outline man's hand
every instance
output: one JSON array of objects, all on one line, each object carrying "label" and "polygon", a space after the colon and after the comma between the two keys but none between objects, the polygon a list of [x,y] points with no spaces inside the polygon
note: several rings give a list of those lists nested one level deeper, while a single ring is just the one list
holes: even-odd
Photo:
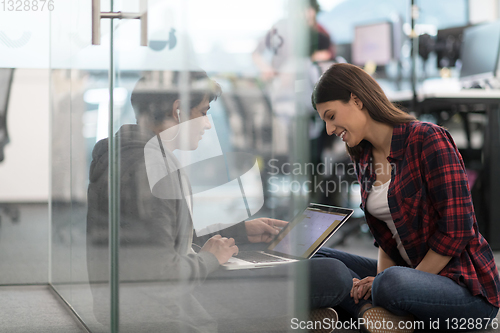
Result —
[{"label": "man's hand", "polygon": [[280,231],[284,227],[288,224],[288,222],[280,220],[268,218],[259,218],[254,220],[246,221],[245,224],[246,230],[249,242],[254,243],[265,242],[267,243],[274,239],[274,238]]},{"label": "man's hand", "polygon": [[200,251],[206,251],[211,253],[215,255],[221,265],[227,262],[233,255],[238,253],[238,248],[235,244],[235,240],[232,238],[227,238],[220,235],[215,235],[208,240],[201,249]]},{"label": "man's hand", "polygon": [[360,280],[356,278],[353,278],[353,285],[351,290],[350,295],[354,300],[356,305],[360,302],[358,301],[362,299],[368,300],[368,299],[371,295],[372,284],[375,277],[369,276],[365,278],[361,280]]}]

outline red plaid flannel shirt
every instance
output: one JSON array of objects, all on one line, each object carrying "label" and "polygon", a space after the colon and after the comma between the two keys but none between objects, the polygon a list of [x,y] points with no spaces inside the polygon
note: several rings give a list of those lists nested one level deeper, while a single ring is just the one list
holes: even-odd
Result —
[{"label": "red plaid flannel shirt", "polygon": [[[390,154],[387,160],[393,165],[390,185],[388,191],[388,202],[391,214],[401,240],[413,267],[418,265],[430,249],[441,255],[453,257],[439,274],[450,278],[466,288],[474,295],[482,295],[494,306],[500,307],[500,281],[492,250],[478,229],[468,182],[463,161],[450,134],[444,129],[433,124],[418,121],[394,126]],[[400,255],[391,232],[385,223],[369,214],[365,209],[366,202],[369,192],[376,177],[375,170],[378,166],[372,166],[371,144],[362,141],[366,148],[356,167],[362,198],[361,208],[365,211],[366,220],[375,239],[375,245],[381,247],[399,266],[408,266]]]}]

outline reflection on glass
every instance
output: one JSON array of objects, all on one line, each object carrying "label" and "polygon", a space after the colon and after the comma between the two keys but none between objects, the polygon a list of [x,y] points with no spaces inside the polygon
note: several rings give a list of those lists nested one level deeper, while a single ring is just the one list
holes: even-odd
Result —
[{"label": "reflection on glass", "polygon": [[[123,117],[116,137],[120,143],[120,330],[126,332],[172,331],[177,332],[245,332],[257,320],[263,331],[272,332],[274,324],[285,330],[296,305],[293,301],[298,289],[307,294],[299,274],[292,274],[300,266],[291,266],[254,272],[250,271],[233,273],[220,270],[219,266],[239,249],[272,239],[277,229],[272,226],[274,220],[260,219],[241,222],[273,212],[264,204],[267,188],[263,174],[268,159],[278,155],[285,161],[296,159],[301,148],[295,146],[293,136],[302,137],[300,111],[296,104],[296,87],[299,46],[291,32],[286,44],[289,54],[287,65],[278,70],[282,85],[259,81],[244,72],[244,66],[252,66],[250,54],[260,36],[265,36],[265,31],[253,35],[254,46],[240,54],[227,48],[228,43],[219,28],[221,21],[214,20],[216,10],[209,8],[201,20],[212,18],[204,25],[194,13],[200,13],[200,8],[191,8],[191,4],[166,11],[183,12],[189,19],[171,27],[174,21],[163,23],[163,40],[170,40],[174,34],[176,43],[172,49],[166,46],[160,51],[141,50],[142,55],[150,53],[149,62],[138,56],[139,47],[121,48],[118,55],[119,87],[126,87],[130,93],[130,109],[126,104],[119,113],[123,116],[133,111],[136,121],[126,121]],[[141,62],[154,71],[143,72],[132,90],[131,65]],[[276,217],[291,217],[298,202],[290,205],[290,194],[280,202],[281,210]],[[283,2],[283,7],[290,8],[290,19],[285,22],[292,32],[301,18],[294,7]],[[197,68],[202,63],[207,65],[211,79]],[[203,44],[211,45],[206,54],[198,51]],[[98,142],[94,152],[107,145]],[[300,306],[309,307],[305,296]]]},{"label": "reflection on glass", "polygon": [[[220,87],[202,72],[189,73],[190,98],[187,112],[182,106],[177,80],[181,74],[172,72],[172,81],[163,86],[158,82],[142,78],[130,96],[138,124],[123,125],[115,135],[120,144],[120,266],[122,323],[129,329],[137,331],[139,322],[141,331],[147,331],[144,325],[145,318],[152,316],[151,326],[159,322],[175,331],[183,327],[206,327],[207,321],[215,324],[191,294],[192,288],[214,271],[236,251],[234,244],[227,240],[211,239],[197,255],[192,248],[193,226],[192,220],[193,204],[193,193],[190,182],[179,161],[173,154],[174,150],[196,150],[206,130],[212,128],[207,115],[211,103],[220,93]],[[87,260],[91,282],[105,281],[109,267],[106,248],[98,245],[107,234],[108,217],[108,139],[98,141],[93,151],[88,196],[87,238],[88,242]],[[105,303],[100,300],[105,297],[96,283],[91,284],[94,297],[94,312],[96,316],[105,312],[100,309]],[[160,287],[145,281],[164,281]],[[148,309],[148,315],[144,318],[142,310]],[[151,290],[143,295],[140,290]],[[199,173],[204,171],[200,166]],[[150,294],[156,295],[153,299]]]},{"label": "reflection on glass", "polygon": [[[262,242],[271,242],[282,221],[257,217],[268,215],[282,219],[290,218],[305,199],[304,195],[287,192],[280,196],[270,192],[266,170],[269,160],[278,157],[279,163],[303,159],[306,117],[297,103],[302,56],[302,34],[293,34],[294,30],[302,31],[303,8],[283,0],[270,5],[266,1],[236,5],[226,0],[225,7],[232,8],[233,18],[221,14],[214,5],[202,1],[149,1],[151,23],[150,44],[148,48],[139,48],[137,22],[123,21],[116,25],[117,34],[115,46],[116,82],[113,94],[114,121],[112,133],[108,133],[110,95],[107,88],[108,32],[103,30],[102,46],[73,45],[64,52],[53,52],[53,63],[70,70],[53,69],[54,84],[60,78],[69,82],[64,93],[53,89],[53,98],[66,102],[66,106],[53,109],[56,125],[73,124],[55,135],[64,150],[53,159],[54,181],[71,194],[60,202],[53,198],[53,225],[62,223],[70,233],[69,242],[60,247],[53,239],[54,279],[58,288],[93,332],[110,331],[109,180],[109,135],[114,135],[119,148],[119,174],[111,172],[120,179],[120,241],[119,256],[120,278],[120,332],[222,332],[247,331],[248,326],[259,322],[263,331],[270,332],[277,321],[281,329],[286,328],[296,306],[294,299],[307,291],[299,273],[309,270],[292,266],[278,269],[229,273],[218,267],[239,249],[266,246]],[[251,54],[274,22],[282,22],[290,30],[285,44],[288,52],[287,65],[276,70],[281,83],[258,80]],[[55,51],[69,38],[56,17],[53,42]],[[130,1],[125,1],[115,10],[135,11]],[[241,19],[250,11],[262,16],[260,21]],[[306,296],[298,306],[308,307]],[[87,197],[80,191],[88,185]],[[235,32],[228,31],[227,25],[235,26]],[[202,64],[210,76],[198,68]]]}]

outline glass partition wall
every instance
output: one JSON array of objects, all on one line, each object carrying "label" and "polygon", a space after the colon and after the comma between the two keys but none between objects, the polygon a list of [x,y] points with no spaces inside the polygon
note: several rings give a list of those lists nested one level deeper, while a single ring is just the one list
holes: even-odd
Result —
[{"label": "glass partition wall", "polygon": [[[189,1],[151,0],[95,1],[101,12],[122,12],[123,19],[100,19],[100,32],[91,21],[92,7],[88,0],[64,2],[51,15],[50,63],[51,67],[51,250],[50,283],[92,332],[246,332],[250,330],[270,332],[290,329],[290,320],[307,310],[307,282],[305,271],[299,269],[226,271],[219,268],[217,257],[209,253],[216,234],[235,239],[240,248],[261,248],[262,244],[250,244],[242,221],[265,217],[290,220],[308,204],[307,175],[289,171],[291,163],[302,164],[308,162],[308,129],[310,114],[306,58],[309,49],[306,1]],[[100,45],[92,45],[92,28],[100,39]],[[141,34],[147,36],[147,46],[141,46]]]},{"label": "glass partition wall", "polygon": [[[89,286],[89,271],[87,263],[87,241],[103,250],[107,259],[109,250],[107,228],[101,232],[100,237],[87,237],[87,209],[88,205],[87,192],[89,181],[89,169],[92,158],[91,153],[99,133],[103,137],[107,137],[106,121],[110,110],[109,105],[110,23],[103,20],[101,28],[101,46],[91,46],[91,2],[79,0],[58,3],[50,18],[50,64],[51,78],[50,82],[51,108],[51,192],[50,213],[51,225],[49,282],[82,320],[91,332],[110,332],[110,298],[111,300],[109,269],[95,284],[104,291],[94,296]],[[102,1],[103,11],[110,8],[110,2]],[[99,312],[93,310],[98,306]]]}]

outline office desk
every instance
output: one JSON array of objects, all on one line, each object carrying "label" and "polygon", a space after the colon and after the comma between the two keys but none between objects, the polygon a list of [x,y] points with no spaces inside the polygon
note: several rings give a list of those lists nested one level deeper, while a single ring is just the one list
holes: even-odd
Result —
[{"label": "office desk", "polygon": [[[476,198],[475,203],[481,201],[486,203],[483,208],[479,205],[475,206],[481,231],[494,250],[500,250],[500,90],[487,90],[472,89],[454,92],[428,92],[416,94],[418,103],[415,111],[418,115],[432,113],[438,113],[444,110],[458,112],[462,114],[481,112],[486,114],[487,119],[486,130],[484,134],[484,145],[482,149],[482,159],[483,169],[481,173],[483,178],[483,190],[480,198]],[[402,93],[393,95],[389,94],[391,101],[405,104],[412,100],[397,98],[406,94]],[[470,144],[470,133],[467,126],[467,121],[465,116],[466,132]],[[484,209],[487,211],[477,211]]]}]

